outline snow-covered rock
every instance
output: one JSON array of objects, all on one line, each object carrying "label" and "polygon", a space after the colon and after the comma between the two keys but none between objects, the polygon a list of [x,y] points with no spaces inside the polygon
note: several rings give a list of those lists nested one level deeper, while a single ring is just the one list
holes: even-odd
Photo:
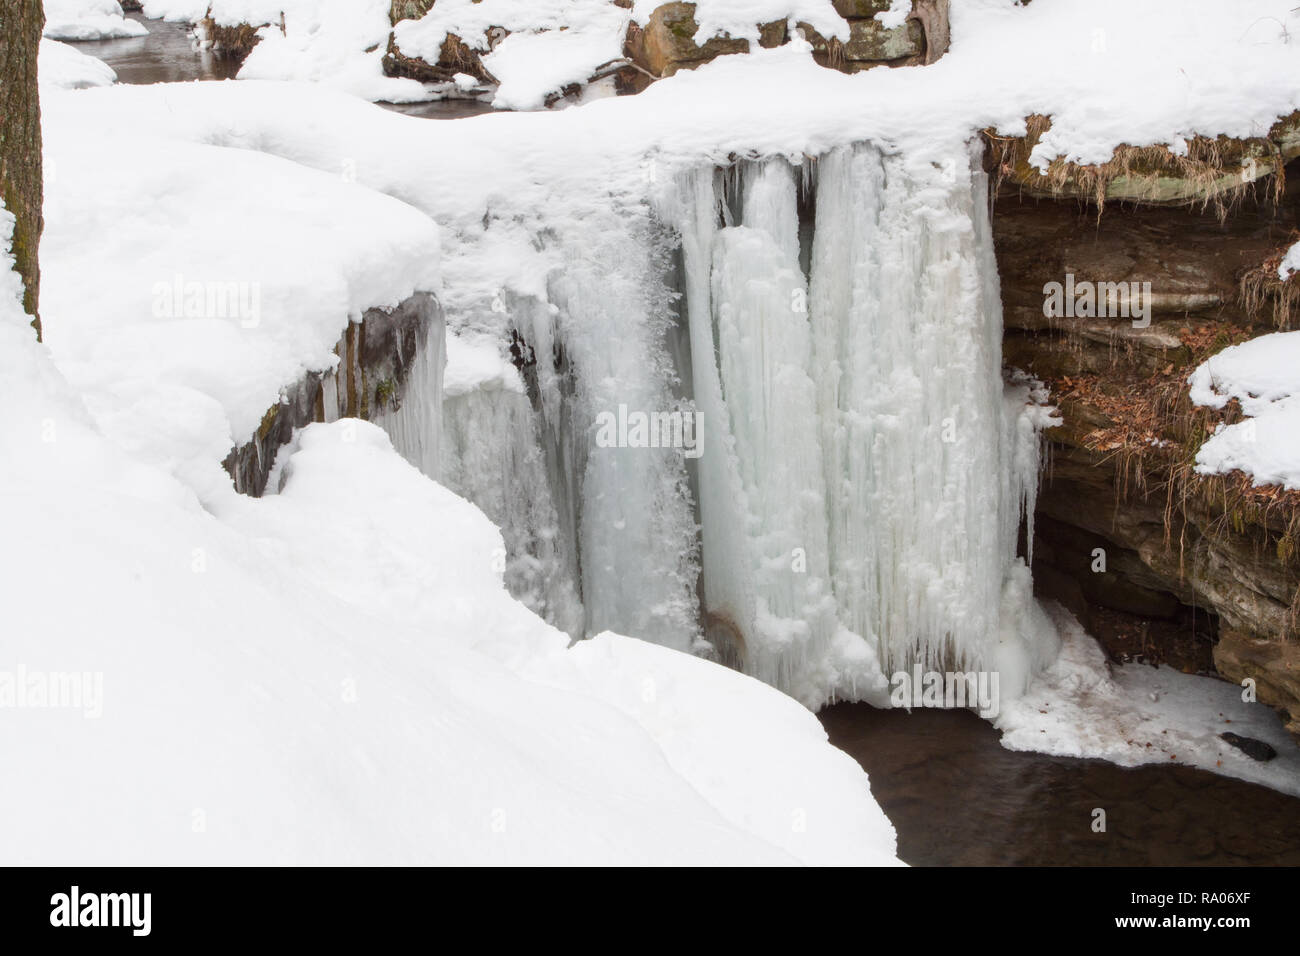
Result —
[{"label": "snow-covered rock", "polygon": [[79,41],[141,36],[149,32],[142,24],[125,18],[121,5],[117,0],[43,0],[46,17],[44,36],[50,39]]},{"label": "snow-covered rock", "polygon": [[211,35],[208,42],[238,45],[235,55],[245,58],[237,78],[311,81],[338,88],[365,99],[404,103],[429,99],[430,93],[424,85],[411,79],[384,76],[383,60],[390,33],[388,0],[212,0],[211,12],[203,27]]},{"label": "snow-covered rock", "polygon": [[42,87],[49,86],[62,89],[79,89],[112,85],[117,79],[116,72],[103,61],[60,41],[43,38],[40,45],[38,65],[39,81]]}]

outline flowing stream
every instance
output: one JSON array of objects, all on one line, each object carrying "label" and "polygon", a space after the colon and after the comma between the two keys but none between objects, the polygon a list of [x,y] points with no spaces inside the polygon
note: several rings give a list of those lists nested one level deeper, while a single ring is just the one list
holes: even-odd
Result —
[{"label": "flowing stream", "polygon": [[[999,731],[969,711],[883,710],[860,704],[839,704],[818,714],[833,744],[853,756],[869,773],[872,793],[898,831],[898,856],[911,865],[999,866],[1004,865],[1187,866],[1300,865],[1300,800],[1264,787],[1186,766],[1150,765],[1127,769],[1106,762],[1010,751],[999,745]],[[1106,810],[1106,832],[1095,832],[1092,825],[1097,807]]]}]

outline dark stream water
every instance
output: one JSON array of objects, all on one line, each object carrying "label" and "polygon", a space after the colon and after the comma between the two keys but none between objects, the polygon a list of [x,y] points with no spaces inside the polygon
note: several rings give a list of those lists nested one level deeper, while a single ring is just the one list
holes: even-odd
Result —
[{"label": "dark stream water", "polygon": [[145,84],[199,80],[218,80],[232,78],[238,69],[238,65],[207,52],[196,52],[190,39],[191,27],[186,24],[146,19],[137,14],[131,14],[127,17],[141,23],[150,31],[148,35],[139,37],[79,42],[74,44],[81,51],[104,60],[116,71],[120,82],[128,84]]},{"label": "dark stream water", "polygon": [[[872,793],[897,829],[899,858],[912,865],[1048,865],[1165,866],[1300,865],[1300,799],[1252,784],[1189,767],[1156,765],[1125,769],[1105,762],[1008,751],[1000,745],[998,731],[968,710],[882,710],[859,704],[840,704],[818,714],[833,744],[854,757],[869,774]],[[1092,832],[1094,808],[1106,810],[1106,832]]]},{"label": "dark stream water", "polygon": [[[1126,769],[1103,762],[1007,751],[999,745],[997,730],[967,711],[922,710],[908,713],[847,704],[830,707],[819,715],[833,743],[857,759],[870,775],[872,792],[898,830],[898,855],[912,865],[1300,865],[1300,800],[1265,788],[1184,766],[1154,766]],[[151,31],[146,37],[81,43],[77,46],[112,65],[123,84],[232,79],[238,65],[193,49],[186,26],[135,17]],[[408,115],[445,120],[492,111],[487,104],[462,100],[403,105],[381,104]],[[1093,832],[1093,810],[1106,809],[1106,833]]]}]

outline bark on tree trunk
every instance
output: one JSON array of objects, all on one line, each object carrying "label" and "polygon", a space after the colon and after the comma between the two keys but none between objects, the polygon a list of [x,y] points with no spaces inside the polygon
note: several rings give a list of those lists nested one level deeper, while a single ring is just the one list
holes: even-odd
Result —
[{"label": "bark on tree trunk", "polygon": [[0,4],[0,199],[17,221],[12,246],[17,268],[25,287],[24,306],[40,339],[38,246],[43,225],[42,210],[43,194],[41,133],[37,70],[38,54],[44,22],[42,0],[3,0]]}]

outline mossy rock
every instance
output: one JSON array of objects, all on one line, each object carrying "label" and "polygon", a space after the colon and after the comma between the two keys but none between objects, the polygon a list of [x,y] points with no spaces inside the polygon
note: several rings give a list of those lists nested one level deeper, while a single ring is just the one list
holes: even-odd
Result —
[{"label": "mossy rock", "polygon": [[845,18],[851,19],[856,18],[873,19],[877,13],[887,12],[891,6],[891,0],[832,0],[835,11]]},{"label": "mossy rock", "polygon": [[435,0],[392,0],[390,11],[390,20],[394,25],[402,20],[411,19],[420,19],[433,7]]},{"label": "mossy rock", "polygon": [[906,21],[902,26],[890,29],[875,20],[855,20],[850,23],[851,32],[849,41],[842,46],[845,60],[859,62],[867,61],[884,62],[920,57],[924,52],[924,37],[921,25],[914,20]]},{"label": "mossy rock", "polygon": [[[695,19],[695,3],[674,2],[664,4],[655,9],[644,29],[631,31],[629,39],[629,55],[642,67],[657,76],[672,76],[677,70],[694,68],[721,55],[749,52],[748,40],[726,37],[713,37],[697,44],[698,23]],[[759,45],[765,48],[780,46],[787,40],[787,28],[784,20],[759,25],[760,37]]]}]

